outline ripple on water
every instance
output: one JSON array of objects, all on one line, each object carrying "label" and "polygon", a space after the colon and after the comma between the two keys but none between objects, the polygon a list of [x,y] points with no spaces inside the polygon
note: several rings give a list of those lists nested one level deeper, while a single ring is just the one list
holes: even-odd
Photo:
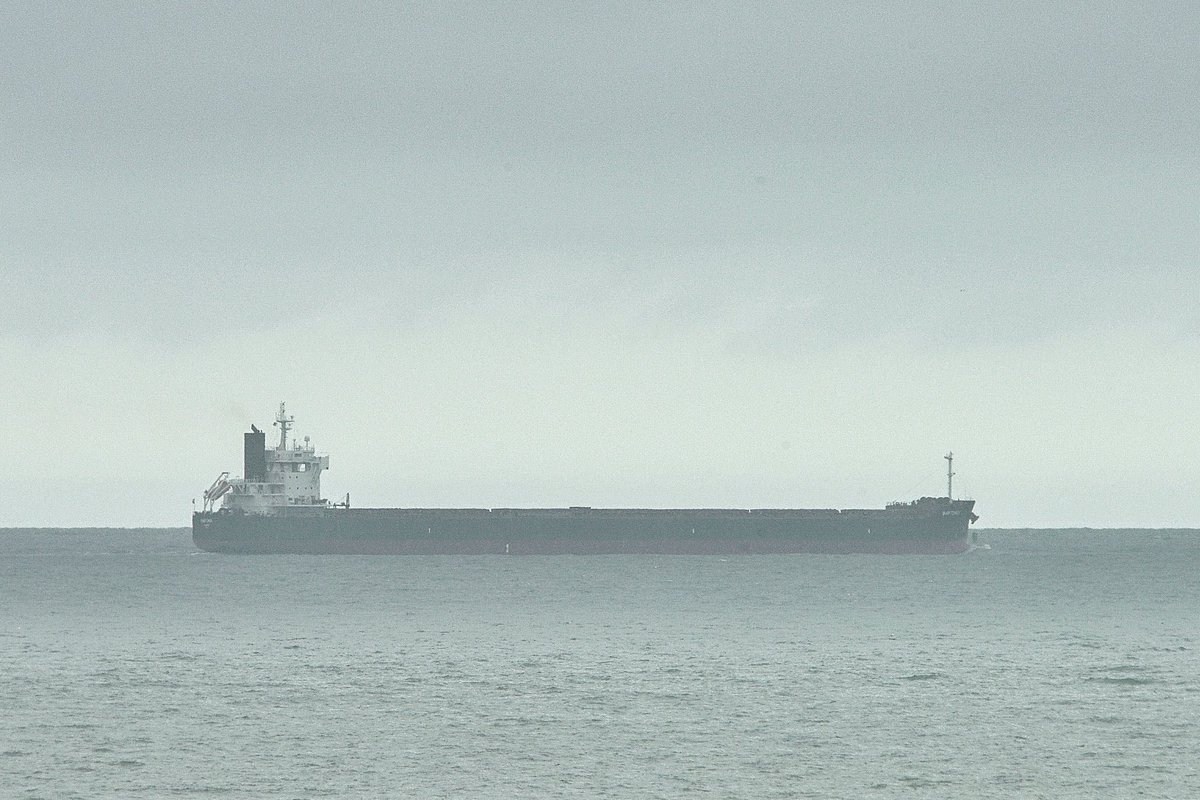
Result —
[{"label": "ripple on water", "polygon": [[1101,675],[1099,676],[1090,676],[1084,679],[1090,683],[1096,683],[1113,685],[1118,686],[1142,686],[1157,683],[1157,679],[1149,677],[1142,677],[1126,675]]},{"label": "ripple on water", "polygon": [[1075,800],[1103,796],[1200,797],[1193,756],[1200,748],[1200,674],[1193,608],[1184,592],[1200,573],[1200,536],[1193,553],[1175,543],[1157,555],[1126,543],[1109,551],[1098,533],[1055,546],[1039,533],[971,560],[832,558],[724,559],[274,559],[121,557],[32,559],[0,552],[0,577],[7,618],[19,620],[21,635],[0,645],[0,795],[61,797],[192,796],[207,792],[279,800],[295,796],[678,797],[1048,797]]}]

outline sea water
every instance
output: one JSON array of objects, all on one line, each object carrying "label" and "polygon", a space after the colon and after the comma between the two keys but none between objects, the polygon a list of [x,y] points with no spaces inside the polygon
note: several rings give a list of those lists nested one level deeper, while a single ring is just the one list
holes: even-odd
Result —
[{"label": "sea water", "polygon": [[238,557],[198,553],[185,530],[0,530],[0,798],[315,797],[859,798],[880,797],[1200,797],[1200,531],[983,531],[992,549],[963,556]]}]

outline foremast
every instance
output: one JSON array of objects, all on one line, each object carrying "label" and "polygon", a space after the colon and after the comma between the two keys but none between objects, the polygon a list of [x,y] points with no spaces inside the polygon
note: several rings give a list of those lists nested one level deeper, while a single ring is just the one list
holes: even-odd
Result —
[{"label": "foremast", "polygon": [[953,470],[953,462],[954,456],[951,450],[944,458],[947,462],[947,497],[949,500],[953,500],[953,491],[952,493],[953,478],[955,474]]}]

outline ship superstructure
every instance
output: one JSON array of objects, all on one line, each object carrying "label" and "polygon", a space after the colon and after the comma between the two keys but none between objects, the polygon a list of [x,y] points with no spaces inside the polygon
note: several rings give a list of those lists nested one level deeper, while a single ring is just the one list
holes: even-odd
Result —
[{"label": "ship superstructure", "polygon": [[288,435],[294,423],[294,417],[287,414],[285,403],[281,402],[274,424],[279,430],[278,444],[272,449],[266,448],[265,433],[252,424],[252,430],[244,434],[244,475],[240,478],[230,478],[228,473],[222,473],[204,494],[204,512],[211,512],[219,500],[222,510],[257,515],[272,515],[283,509],[316,509],[328,507],[330,503],[321,497],[321,472],[329,467],[329,456],[316,453],[308,436],[289,445]]},{"label": "ship superstructure", "polygon": [[294,420],[281,402],[275,421],[280,437],[274,449],[266,448],[265,433],[253,425],[244,436],[244,475],[236,479],[223,472],[204,494],[203,509],[193,514],[193,541],[203,550],[234,553],[463,554],[599,554],[640,553],[679,554],[742,553],[956,553],[973,549],[974,500],[953,500],[953,454],[947,454],[947,496],[892,503],[881,509],[736,509],[588,508],[350,508],[349,496],[336,505],[321,497],[320,474],[329,467],[329,456],[316,453],[309,440],[288,442]]}]

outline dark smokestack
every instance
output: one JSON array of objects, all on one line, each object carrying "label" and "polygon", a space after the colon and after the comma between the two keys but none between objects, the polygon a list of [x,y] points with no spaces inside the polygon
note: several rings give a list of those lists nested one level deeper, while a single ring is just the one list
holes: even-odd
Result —
[{"label": "dark smokestack", "polygon": [[247,482],[265,482],[266,478],[265,433],[252,426],[252,432],[244,433],[244,477]]}]

